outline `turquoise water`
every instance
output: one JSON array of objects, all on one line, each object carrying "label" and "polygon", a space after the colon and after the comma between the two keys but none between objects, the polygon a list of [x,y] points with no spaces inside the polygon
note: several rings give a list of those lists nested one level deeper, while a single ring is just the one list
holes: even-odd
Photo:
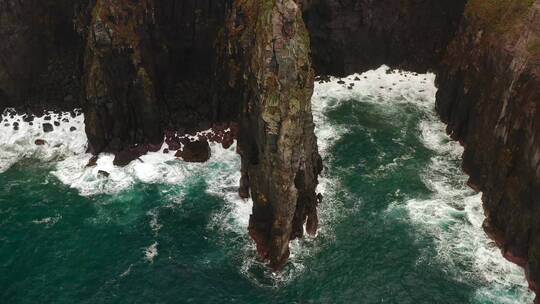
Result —
[{"label": "turquoise water", "polygon": [[[234,151],[212,146],[213,158],[206,164],[184,164],[159,154],[149,155],[144,161],[122,169],[110,167],[110,156],[105,156],[97,165],[111,172],[111,177],[96,177],[96,169],[83,168],[88,156],[71,150],[49,161],[37,160],[44,152],[21,155],[12,146],[29,144],[32,140],[8,140],[13,145],[5,149],[24,158],[0,174],[0,303],[522,303],[533,302],[521,269],[505,261],[480,228],[483,215],[479,195],[464,187],[466,178],[459,169],[461,148],[447,138],[433,111],[434,99],[433,75],[387,74],[384,68],[348,78],[346,83],[356,83],[352,89],[334,82],[316,85],[313,106],[325,169],[320,189],[326,195],[320,210],[322,227],[317,237],[293,242],[291,260],[282,273],[272,273],[259,262],[246,231],[251,202],[240,200],[235,194],[238,178],[239,160]],[[14,134],[4,131],[4,139]]]}]

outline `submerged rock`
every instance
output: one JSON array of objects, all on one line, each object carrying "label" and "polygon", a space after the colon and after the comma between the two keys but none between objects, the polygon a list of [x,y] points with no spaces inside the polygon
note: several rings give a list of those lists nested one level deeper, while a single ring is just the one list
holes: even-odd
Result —
[{"label": "submerged rock", "polygon": [[98,176],[102,177],[106,177],[104,178],[111,176],[109,175],[111,174],[106,171],[102,170],[98,170]]}]

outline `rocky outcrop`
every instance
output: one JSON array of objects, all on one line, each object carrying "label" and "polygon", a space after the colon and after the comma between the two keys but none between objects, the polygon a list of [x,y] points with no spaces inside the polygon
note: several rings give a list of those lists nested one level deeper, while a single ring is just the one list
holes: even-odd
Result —
[{"label": "rocky outcrop", "polygon": [[84,103],[91,152],[116,152],[132,149],[134,145],[158,145],[163,139],[164,130],[184,132],[207,129],[212,123],[236,121],[239,111],[239,103],[236,98],[227,99],[222,86],[218,84],[218,49],[215,45],[220,31],[224,27],[225,18],[230,9],[229,1],[207,1],[189,0],[183,1],[165,0],[161,1],[149,0],[138,2],[123,0],[98,0],[91,7],[86,36]]},{"label": "rocky outcrop", "polygon": [[254,203],[248,231],[256,243],[259,254],[275,269],[283,267],[289,255],[289,241],[303,235],[303,225],[307,222],[308,232],[315,233],[318,223],[316,208],[318,200],[315,191],[318,175],[322,168],[321,159],[318,153],[311,110],[311,98],[313,87],[313,74],[309,57],[309,37],[303,22],[299,5],[293,0],[242,1],[236,0],[227,21],[225,39],[228,43],[223,55],[230,71],[227,82],[233,91],[239,91],[242,98],[238,147],[242,160],[242,177],[240,195],[247,196],[250,192]]},{"label": "rocky outcrop", "polygon": [[185,144],[182,150],[179,150],[174,156],[181,157],[184,161],[191,162],[204,162],[208,161],[211,155],[211,150],[207,141],[198,140],[196,141],[190,141]]},{"label": "rocky outcrop", "polygon": [[91,20],[88,28],[84,75],[85,113],[86,133],[89,139],[91,151],[95,153],[122,151],[136,144],[159,144],[163,138],[162,126],[160,116],[160,102],[154,62],[151,28],[154,24],[153,15],[154,9],[152,1],[133,2],[129,1],[97,0],[91,12]]},{"label": "rocky outcrop", "polygon": [[525,267],[531,288],[536,291],[540,276],[540,81],[540,1],[510,1],[489,2],[478,0],[469,0],[460,31],[449,47],[448,52],[438,72],[437,83],[439,90],[437,97],[437,109],[441,117],[448,125],[448,133],[464,145],[463,168],[470,176],[469,185],[483,192],[484,209],[486,213],[485,228],[501,247],[505,256],[510,260]]},{"label": "rocky outcrop", "polygon": [[200,0],[152,0],[136,2],[124,0],[103,1],[99,0],[54,1],[50,0],[0,0],[0,77],[0,107],[14,107],[39,114],[44,110],[69,110],[80,107],[85,107],[91,152],[117,152],[131,148],[135,144],[155,143],[163,139],[163,130],[187,131],[208,128],[211,123],[235,121],[238,115],[238,102],[219,97],[222,93],[221,86],[215,83],[218,58],[215,43],[230,7],[229,0]]},{"label": "rocky outcrop", "polygon": [[[309,40],[298,3],[291,0],[242,1],[216,0],[147,0],[141,1],[119,0],[78,0],[74,1],[0,0],[0,39],[5,42],[0,47],[0,107],[26,105],[44,109],[83,107],[90,153],[112,152],[116,154],[114,164],[123,166],[147,152],[159,150],[164,138],[173,150],[182,148],[178,155],[191,161],[205,161],[209,156],[208,141],[217,141],[229,148],[238,134],[238,148],[242,158],[242,196],[252,195],[255,203],[250,224],[250,233],[256,241],[260,252],[276,270],[287,261],[289,240],[303,235],[305,222],[310,233],[316,233],[317,223],[315,186],[322,164],[318,154],[310,105],[313,77],[309,55]],[[199,133],[200,144],[182,141],[181,134],[205,130],[213,126],[214,132]]]}]

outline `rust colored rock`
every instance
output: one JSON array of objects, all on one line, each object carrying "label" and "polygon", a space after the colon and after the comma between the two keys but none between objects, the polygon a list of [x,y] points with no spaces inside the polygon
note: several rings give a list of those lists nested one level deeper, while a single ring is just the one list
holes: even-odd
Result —
[{"label": "rust colored rock", "polygon": [[147,150],[150,152],[157,152],[161,150],[162,144],[148,144],[147,146]]},{"label": "rust colored rock", "polygon": [[86,166],[87,167],[93,167],[97,166],[98,155],[95,155],[91,157],[88,162]]},{"label": "rust colored rock", "polygon": [[207,141],[203,141],[197,140],[199,141],[190,142],[184,145],[183,149],[178,151],[175,155],[177,157],[181,157],[184,161],[189,162],[206,162],[210,158],[211,154],[210,146]]},{"label": "rust colored rock", "polygon": [[166,138],[166,142],[169,148],[169,150],[175,151],[180,149],[181,147],[181,143],[178,137],[174,136],[168,137]]},{"label": "rust colored rock", "polygon": [[36,139],[34,143],[39,146],[47,144],[46,143],[46,141],[42,139]]}]

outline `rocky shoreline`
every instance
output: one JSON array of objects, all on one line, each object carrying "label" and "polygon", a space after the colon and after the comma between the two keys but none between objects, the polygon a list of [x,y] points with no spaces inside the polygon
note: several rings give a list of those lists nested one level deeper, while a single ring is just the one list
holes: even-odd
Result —
[{"label": "rocky shoreline", "polygon": [[[122,0],[70,1],[0,0],[0,62],[0,108],[12,107],[37,113],[45,109],[69,110],[83,107],[90,152],[97,155],[103,152],[117,154],[115,164],[123,165],[149,151],[159,150],[164,140],[172,148],[185,160],[202,161],[208,158],[208,141],[221,142],[225,148],[236,138],[242,161],[241,197],[253,197],[254,205],[249,230],[261,256],[275,269],[280,269],[288,259],[288,241],[303,235],[305,223],[307,233],[315,233],[318,223],[316,208],[321,199],[315,191],[322,165],[314,133],[310,101],[315,74],[341,76],[370,69],[384,64],[417,72],[434,71],[437,75],[437,110],[442,120],[448,124],[448,133],[465,147],[462,169],[470,175],[469,186],[482,193],[486,215],[485,229],[496,241],[507,258],[525,268],[532,289],[536,291],[540,276],[540,118],[539,110],[540,4],[538,0],[501,0],[496,3],[482,0],[403,1],[388,3],[365,0],[347,2],[334,0],[210,1],[204,4],[196,0],[151,0],[138,3]],[[210,129],[216,132],[187,137],[176,135]],[[46,128],[56,128],[53,121]]]}]

